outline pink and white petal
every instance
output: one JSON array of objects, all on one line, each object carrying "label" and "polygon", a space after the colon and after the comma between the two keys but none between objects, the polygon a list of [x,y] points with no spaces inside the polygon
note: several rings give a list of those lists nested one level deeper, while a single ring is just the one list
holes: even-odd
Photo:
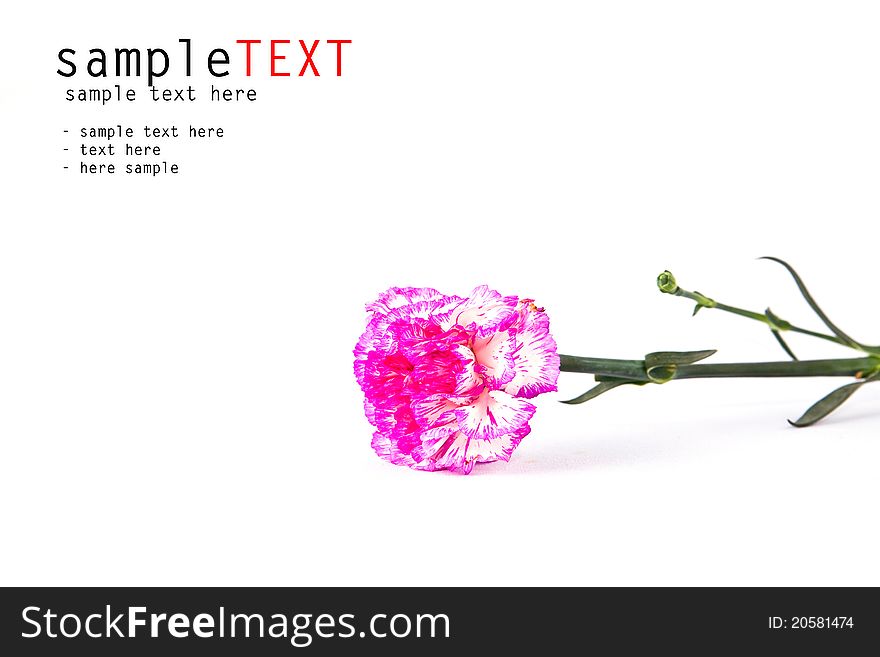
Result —
[{"label": "pink and white petal", "polygon": [[372,446],[377,455],[381,458],[395,465],[405,466],[410,468],[419,470],[432,471],[436,469],[431,461],[417,461],[411,454],[407,454],[401,451],[398,447],[397,442],[380,432],[373,433]]},{"label": "pink and white petal", "polygon": [[426,287],[422,288],[406,287],[393,287],[380,294],[376,301],[366,305],[366,311],[373,313],[387,314],[394,309],[409,305],[421,301],[431,301],[445,296],[435,289]]},{"label": "pink and white petal", "polygon": [[[454,413],[456,409],[474,403],[484,389],[480,387],[465,394],[460,395],[452,394],[440,394],[430,395],[414,398],[410,405],[413,414],[419,426],[425,429],[435,429],[451,422],[456,424],[457,418]],[[421,435],[423,441],[426,435],[424,430]],[[432,433],[428,436],[436,437]]]},{"label": "pink and white petal", "polygon": [[513,335],[507,332],[500,332],[487,337],[474,339],[472,349],[477,365],[476,371],[484,376],[490,387],[496,389],[501,388],[515,377],[514,363],[514,351],[516,343]]},{"label": "pink and white petal", "polygon": [[560,364],[556,343],[549,331],[549,319],[544,312],[528,312],[522,321],[524,325],[515,331],[511,330],[516,342],[513,354],[515,376],[502,388],[515,397],[532,398],[544,392],[556,391]]},{"label": "pink and white petal", "polygon": [[484,285],[474,289],[471,294],[456,307],[450,315],[450,321],[471,331],[478,337],[484,337],[499,331],[504,331],[518,318],[517,305],[518,297],[514,296],[503,297],[497,292]]},{"label": "pink and white petal", "polygon": [[441,295],[435,298],[414,300],[411,304],[391,309],[387,314],[396,318],[419,317],[424,318],[428,318],[440,315],[444,315],[458,306],[462,301],[461,297]]},{"label": "pink and white petal", "polygon": [[405,453],[411,453],[413,449],[420,444],[419,433],[421,429],[414,416],[408,402],[405,402],[395,409],[393,413],[394,424],[390,431],[386,431],[380,426],[376,426],[381,431],[397,442],[398,448]]},{"label": "pink and white petal", "polygon": [[369,398],[365,397],[364,400],[364,409],[365,415],[368,420],[372,425],[376,426],[377,422],[376,417],[376,408]]},{"label": "pink and white petal", "polygon": [[386,312],[378,312],[372,315],[364,332],[360,337],[353,351],[356,360],[364,359],[370,351],[382,351],[388,353],[396,348],[396,333],[390,330],[391,325],[397,322],[412,324],[426,325],[432,323],[439,324],[442,318],[449,316],[450,311],[462,301],[461,297],[441,296],[426,300],[417,300],[408,305],[391,308]]},{"label": "pink and white petal", "polygon": [[356,362],[355,370],[359,384],[367,397],[376,406],[398,405],[404,394],[407,381],[412,369],[411,365],[399,354],[386,355],[376,352],[369,352],[365,360]]},{"label": "pink and white petal", "polygon": [[478,368],[473,351],[469,347],[463,346],[457,346],[455,351],[459,357],[462,364],[461,370],[457,373],[454,394],[456,396],[473,396],[481,389],[484,384],[484,380],[477,370]]},{"label": "pink and white petal", "polygon": [[422,433],[422,445],[413,451],[414,458],[421,458],[422,462],[429,461],[436,470],[446,469],[467,474],[473,469],[475,461],[468,459],[468,448],[470,441],[468,437],[458,430],[457,424],[454,422]]},{"label": "pink and white petal", "polygon": [[468,458],[477,463],[487,463],[499,460],[509,461],[513,452],[522,440],[530,432],[530,428],[528,423],[516,433],[508,434],[492,440],[472,439],[467,451]]},{"label": "pink and white petal", "polygon": [[536,407],[531,403],[501,391],[487,389],[483,391],[474,403],[456,409],[455,414],[461,431],[470,438],[485,440],[492,440],[520,431],[535,413]]},{"label": "pink and white petal", "polygon": [[460,327],[456,326],[445,330],[430,319],[414,319],[410,320],[400,320],[390,325],[389,332],[393,333],[401,351],[412,361],[432,352],[441,351],[448,351],[457,346],[466,345],[470,338],[469,334]]},{"label": "pink and white petal", "polygon": [[[446,425],[455,421],[454,411],[459,405],[442,394],[435,394],[418,399],[414,399],[411,403],[411,410],[419,426],[426,429],[442,425]],[[422,434],[422,441],[424,441],[424,434]]]},{"label": "pink and white petal", "polygon": [[370,352],[380,350],[386,352],[390,351],[391,337],[387,335],[388,328],[392,320],[386,315],[374,315],[369,321],[364,331],[359,338],[353,351],[357,366],[357,361],[365,360]]}]

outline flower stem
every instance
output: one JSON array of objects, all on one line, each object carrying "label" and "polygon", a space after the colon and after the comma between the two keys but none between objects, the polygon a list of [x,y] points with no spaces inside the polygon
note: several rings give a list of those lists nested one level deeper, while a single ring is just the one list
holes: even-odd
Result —
[{"label": "flower stem", "polygon": [[[729,363],[707,364],[701,363],[678,365],[672,368],[670,379],[719,378],[811,377],[847,377],[864,378],[880,370],[880,357],[869,356],[860,358],[744,363]],[[655,380],[648,376],[644,360],[624,360],[560,355],[560,371],[595,374],[601,380],[622,380],[647,383]]]},{"label": "flower stem", "polygon": [[686,298],[697,303],[694,313],[703,308],[713,308],[755,320],[763,323],[775,331],[788,331],[802,334],[836,343],[843,346],[852,347],[853,345],[837,336],[826,334],[795,326],[783,319],[776,317],[770,312],[760,313],[743,309],[718,302],[698,292],[693,292],[682,288],[677,285],[673,276],[668,272],[664,272],[658,279],[658,286],[662,292]]},{"label": "flower stem", "polygon": [[880,359],[872,357],[862,358],[746,363],[695,364],[679,366],[673,378],[681,379],[696,378],[739,377],[754,378],[777,377],[833,377],[838,376],[862,378],[872,373],[880,367]]},{"label": "flower stem", "polygon": [[604,376],[649,382],[647,375],[644,360],[626,360],[572,356],[560,354],[560,371],[593,374],[600,376]]}]

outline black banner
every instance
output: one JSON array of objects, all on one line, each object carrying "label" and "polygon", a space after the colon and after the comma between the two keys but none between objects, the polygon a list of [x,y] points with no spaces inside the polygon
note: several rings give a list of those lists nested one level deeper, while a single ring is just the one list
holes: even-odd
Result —
[{"label": "black banner", "polygon": [[880,646],[880,605],[876,589],[808,588],[779,589],[657,588],[568,588],[15,588],[2,590],[0,655],[248,654],[358,654],[380,650],[382,654],[446,654],[477,649],[574,651],[651,649],[709,655],[720,649],[797,650],[801,653],[852,654]]}]

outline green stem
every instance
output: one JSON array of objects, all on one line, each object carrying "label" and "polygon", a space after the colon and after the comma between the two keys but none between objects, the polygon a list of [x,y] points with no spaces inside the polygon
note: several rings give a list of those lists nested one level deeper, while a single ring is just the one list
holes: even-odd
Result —
[{"label": "green stem", "polygon": [[586,373],[626,379],[649,381],[646,372],[644,360],[626,360],[570,356],[560,354],[560,371],[567,372]]},{"label": "green stem", "polygon": [[[675,366],[671,379],[717,378],[810,377],[850,377],[863,378],[880,370],[880,357],[868,356],[860,358],[746,363],[692,364]],[[650,382],[644,360],[624,360],[560,355],[560,370],[566,372],[589,373],[605,379],[625,380],[635,382]]]},{"label": "green stem", "polygon": [[702,378],[742,378],[789,377],[853,377],[862,378],[880,367],[880,359],[872,357],[863,358],[745,363],[730,363],[681,365],[677,369],[674,378],[679,379]]},{"label": "green stem", "polygon": [[701,308],[714,308],[761,322],[773,329],[779,331],[790,331],[826,340],[843,346],[852,347],[849,343],[836,336],[822,333],[795,326],[786,321],[779,318],[772,319],[765,314],[743,309],[717,302],[697,292],[692,292],[679,287],[674,291],[668,293],[695,301]]}]

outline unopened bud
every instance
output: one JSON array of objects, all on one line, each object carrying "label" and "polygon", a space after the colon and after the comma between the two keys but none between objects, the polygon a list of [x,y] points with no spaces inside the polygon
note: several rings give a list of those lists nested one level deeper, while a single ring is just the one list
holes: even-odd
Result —
[{"label": "unopened bud", "polygon": [[675,278],[671,272],[667,270],[660,274],[657,279],[657,284],[660,291],[664,293],[673,294],[679,289]]}]

